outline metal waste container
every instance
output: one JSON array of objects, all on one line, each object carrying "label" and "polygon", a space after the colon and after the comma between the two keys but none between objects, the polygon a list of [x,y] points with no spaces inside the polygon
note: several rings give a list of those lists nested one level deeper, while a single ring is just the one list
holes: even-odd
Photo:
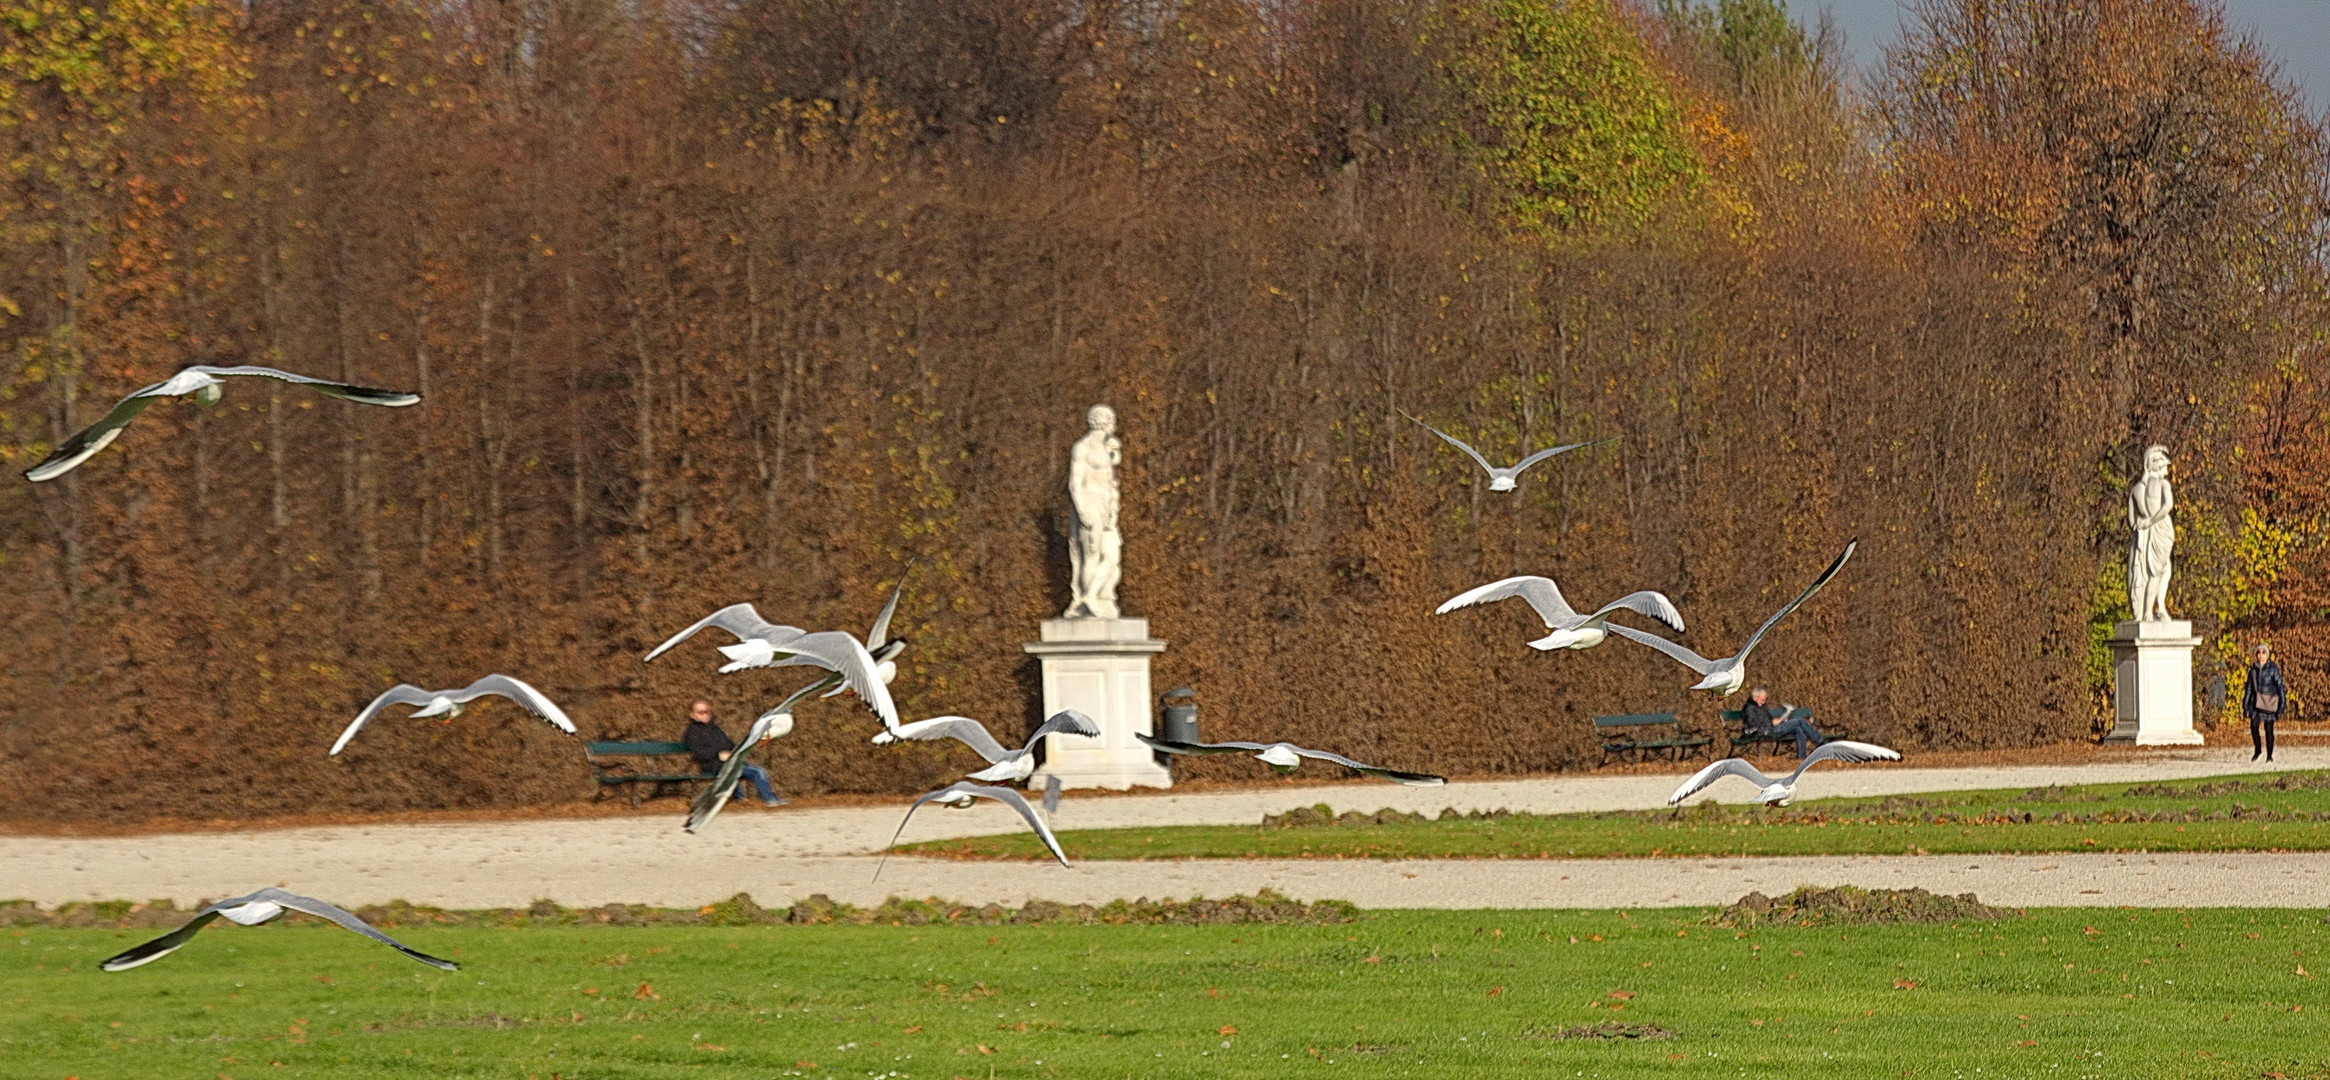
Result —
[{"label": "metal waste container", "polygon": [[[1168,692],[1160,699],[1160,718],[1156,736],[1165,741],[1191,743],[1200,741],[1198,726],[1198,711],[1193,688],[1181,687]],[[1157,752],[1156,758],[1160,764],[1170,768],[1173,755]]]}]

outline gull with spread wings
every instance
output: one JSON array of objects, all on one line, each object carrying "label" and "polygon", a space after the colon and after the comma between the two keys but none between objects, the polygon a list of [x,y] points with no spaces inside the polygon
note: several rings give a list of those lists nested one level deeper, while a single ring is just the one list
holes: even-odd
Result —
[{"label": "gull with spread wings", "polygon": [[1709,690],[1723,696],[1737,691],[1746,681],[1744,665],[1748,656],[1777,622],[1798,608],[1835,577],[1857,549],[1857,539],[1851,542],[1817,579],[1786,605],[1769,617],[1733,656],[1711,660],[1686,647],[1658,636],[1617,624],[1606,624],[1609,632],[1656,649],[1704,677],[1691,688]]},{"label": "gull with spread wings", "polygon": [[330,749],[328,756],[336,756],[375,715],[390,705],[415,705],[421,707],[407,718],[443,717],[450,719],[461,715],[468,703],[484,696],[503,696],[570,735],[577,733],[575,726],[562,710],[536,689],[517,679],[502,674],[491,674],[461,689],[432,691],[409,684],[400,684],[380,694],[350,723]]},{"label": "gull with spread wings", "polygon": [[1793,799],[1797,783],[1811,766],[1822,761],[1833,760],[1846,763],[1902,759],[1897,751],[1872,744],[1845,740],[1835,740],[1821,745],[1802,759],[1793,773],[1778,779],[1763,774],[1741,758],[1730,758],[1712,763],[1686,781],[1668,800],[1669,805],[1678,804],[1726,776],[1738,776],[1758,785],[1761,790],[1752,802],[1785,806]]},{"label": "gull with spread wings", "polygon": [[167,380],[141,388],[121,400],[104,417],[61,442],[54,451],[24,474],[30,481],[46,481],[67,473],[113,442],[136,417],[161,398],[190,396],[195,404],[208,407],[222,398],[224,377],[262,377],[307,386],[325,395],[364,404],[394,407],[411,406],[422,399],[419,394],[370,388],[318,379],[261,366],[221,366],[193,365],[181,370]]},{"label": "gull with spread wings", "polygon": [[885,743],[901,724],[887,685],[896,675],[895,659],[908,644],[903,638],[891,639],[888,630],[904,585],[904,574],[864,642],[844,631],[809,632],[765,621],[750,604],[737,604],[718,610],[659,645],[642,660],[650,661],[706,627],[718,627],[739,638],[738,644],[718,647],[731,662],[718,669],[723,674],[756,667],[813,666],[829,673],[812,687],[830,696],[846,691],[856,693],[879,718],[885,730],[875,740]]},{"label": "gull with spread wings", "polygon": [[[923,795],[912,804],[889,845],[885,847],[882,861],[878,863],[875,878],[879,876],[890,849],[894,847],[915,810],[928,803],[937,803],[957,809],[969,808],[978,798],[992,799],[1012,808],[1019,813],[1063,867],[1070,866],[1058,841],[1047,823],[1041,818],[1018,790],[1007,787],[982,785],[966,780]],[[1056,803],[1056,789],[1047,793],[1047,805]]]},{"label": "gull with spread wings", "polygon": [[1022,781],[1032,774],[1035,766],[1033,750],[1047,735],[1058,733],[1097,737],[1102,733],[1090,716],[1072,708],[1055,714],[1038,727],[1021,748],[1007,750],[976,720],[959,716],[943,716],[904,725],[895,734],[895,739],[922,741],[952,738],[964,743],[991,763],[989,768],[968,774],[968,779],[992,782]]},{"label": "gull with spread wings", "polygon": [[329,903],[270,887],[247,895],[219,901],[202,909],[189,922],[170,933],[133,947],[98,963],[102,971],[119,972],[152,962],[186,945],[203,927],[221,917],[244,926],[254,926],[270,920],[289,910],[324,918],[344,928],[377,940],[420,962],[444,970],[459,971],[459,964],[416,951],[380,932],[351,913]]},{"label": "gull with spread wings", "polygon": [[1542,576],[1516,576],[1481,586],[1450,599],[1435,610],[1435,615],[1466,607],[1516,597],[1524,599],[1553,633],[1527,644],[1539,650],[1594,648],[1606,639],[1607,616],[1619,610],[1630,610],[1654,619],[1681,633],[1685,623],[1669,598],[1657,591],[1640,591],[1626,595],[1586,616],[1570,608],[1555,582]]},{"label": "gull with spread wings", "polygon": [[1236,741],[1217,743],[1188,743],[1156,738],[1136,732],[1135,737],[1155,750],[1178,755],[1198,756],[1249,752],[1281,774],[1292,773],[1305,758],[1331,762],[1370,776],[1409,786],[1438,786],[1447,782],[1441,776],[1395,770],[1361,763],[1330,752],[1308,749],[1286,742],[1270,744]]},{"label": "gull with spread wings", "polygon": [[1616,441],[1616,437],[1591,442],[1561,445],[1540,450],[1531,454],[1509,468],[1495,466],[1469,444],[1403,411],[1402,415],[1424,427],[1473,459],[1490,476],[1489,491],[1514,491],[1521,473],[1539,463],[1566,452]]}]

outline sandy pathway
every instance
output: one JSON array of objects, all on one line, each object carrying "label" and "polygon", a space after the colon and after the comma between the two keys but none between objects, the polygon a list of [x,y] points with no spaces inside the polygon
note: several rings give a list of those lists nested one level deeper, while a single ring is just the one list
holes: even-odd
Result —
[{"label": "sandy pathway", "polygon": [[[344,826],[129,837],[0,837],[0,898],[28,898],[45,905],[84,899],[171,899],[181,904],[276,884],[358,905],[395,899],[460,908],[521,906],[540,897],[575,906],[620,902],[691,906],[747,891],[769,906],[818,892],[862,904],[893,894],[1015,904],[1031,898],[1096,903],[1119,897],[1219,896],[1271,887],[1302,898],[1333,897],[1381,907],[1563,907],[1717,903],[1755,888],[1770,892],[1808,883],[1977,891],[1986,901],[2017,905],[2330,906],[2330,854],[1982,857],[1908,856],[1694,860],[1234,860],[1157,863],[1005,864],[893,858],[877,884],[867,852],[879,849],[899,821],[892,808],[837,808],[797,811],[739,807],[703,836],[689,837],[676,827],[684,806],[668,816],[449,824]],[[1555,812],[1656,807],[1677,781],[1673,776],[1578,776],[1415,789],[1377,785],[1070,800],[1060,811],[1062,828],[1253,823],[1263,814],[1326,800],[1337,808],[1508,809]],[[2217,750],[2168,753],[2102,764],[1964,769],[1838,769],[1821,778],[1820,794],[1862,795],[2193,777],[2254,771],[2246,755]],[[984,804],[967,812],[927,809],[915,817],[908,840],[984,834],[1021,828],[1010,812]],[[2286,753],[2283,768],[2330,768],[2330,749]]]}]

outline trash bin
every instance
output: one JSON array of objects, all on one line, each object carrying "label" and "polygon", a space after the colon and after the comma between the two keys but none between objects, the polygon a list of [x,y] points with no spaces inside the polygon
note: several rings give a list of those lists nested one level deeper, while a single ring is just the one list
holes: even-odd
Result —
[{"label": "trash bin", "polygon": [[[1193,689],[1184,687],[1170,690],[1161,699],[1157,737],[1165,741],[1191,743],[1200,741],[1197,718],[1198,712]],[[1170,768],[1173,755],[1157,752],[1156,758],[1160,764]]]}]

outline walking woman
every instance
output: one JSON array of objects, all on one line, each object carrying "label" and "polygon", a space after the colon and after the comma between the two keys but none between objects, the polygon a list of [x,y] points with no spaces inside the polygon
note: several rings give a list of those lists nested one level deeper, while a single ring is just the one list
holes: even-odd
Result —
[{"label": "walking woman", "polygon": [[2281,671],[2271,657],[2271,646],[2262,642],[2256,646],[2254,663],[2248,668],[2243,705],[2244,712],[2249,719],[2253,745],[2253,762],[2261,755],[2269,762],[2274,758],[2274,727],[2285,704],[2286,688]]}]

